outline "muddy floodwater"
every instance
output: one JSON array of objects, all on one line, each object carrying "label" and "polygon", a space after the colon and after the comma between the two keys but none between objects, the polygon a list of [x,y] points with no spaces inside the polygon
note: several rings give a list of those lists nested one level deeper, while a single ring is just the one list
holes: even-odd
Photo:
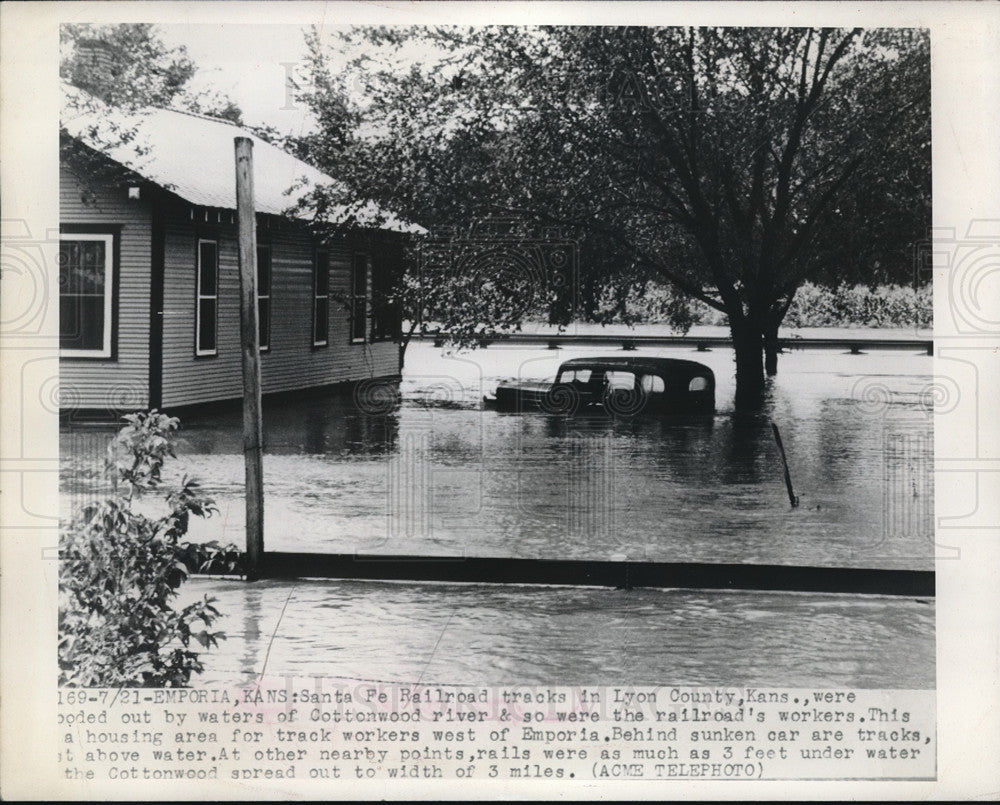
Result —
[{"label": "muddy floodwater", "polygon": [[[503,378],[551,378],[562,359],[623,352],[618,348],[492,348],[452,355],[421,341],[410,346],[401,385],[362,384],[358,392],[265,401],[265,537],[267,550],[466,556],[756,563],[930,570],[934,564],[931,358],[914,352],[873,351],[863,356],[803,349],[783,356],[763,414],[749,417],[735,415],[732,352],[666,348],[629,353],[698,359],[716,371],[716,416],[682,423],[646,418],[574,417],[484,410],[481,400]],[[874,596],[379,583],[330,581],[243,583],[198,580],[185,593],[218,595],[228,639],[198,683],[249,678],[266,673],[449,683],[571,682],[934,687],[934,601]],[[236,408],[184,418],[171,479],[194,474],[218,503],[220,514],[192,524],[191,538],[243,542],[241,415]],[[63,515],[99,492],[99,457],[111,430],[71,422],[61,433]],[[790,507],[771,423],[780,429],[799,506]]]}]

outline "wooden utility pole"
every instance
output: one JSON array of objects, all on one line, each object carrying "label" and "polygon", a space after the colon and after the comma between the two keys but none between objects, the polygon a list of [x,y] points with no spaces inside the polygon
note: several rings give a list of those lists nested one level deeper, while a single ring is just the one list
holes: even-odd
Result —
[{"label": "wooden utility pole", "polygon": [[252,139],[245,137],[235,137],[236,192],[238,225],[238,246],[240,277],[240,323],[242,352],[243,402],[243,445],[245,461],[246,499],[246,532],[247,580],[259,579],[263,540],[262,417],[257,296],[256,229],[253,176]]}]

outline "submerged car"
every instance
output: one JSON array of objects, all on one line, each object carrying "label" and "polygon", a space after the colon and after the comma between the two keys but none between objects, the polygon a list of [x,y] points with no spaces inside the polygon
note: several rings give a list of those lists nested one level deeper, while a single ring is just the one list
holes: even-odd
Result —
[{"label": "submerged car", "polygon": [[601,357],[572,359],[561,364],[554,382],[505,382],[500,384],[492,396],[488,395],[483,399],[488,406],[507,411],[527,411],[534,410],[563,415],[602,411],[613,416],[694,414],[715,413],[715,381],[713,372],[708,367],[694,361],[652,357]]}]

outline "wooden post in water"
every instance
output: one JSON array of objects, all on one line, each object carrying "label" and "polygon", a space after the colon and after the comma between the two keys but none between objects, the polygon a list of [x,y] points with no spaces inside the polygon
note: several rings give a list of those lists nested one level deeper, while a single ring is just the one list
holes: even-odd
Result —
[{"label": "wooden post in water", "polygon": [[790,503],[793,508],[798,506],[799,500],[794,494],[788,464],[778,428],[776,424],[772,422],[772,428],[783,466],[785,483]]},{"label": "wooden post in water", "polygon": [[262,415],[257,298],[256,229],[253,177],[252,140],[246,137],[235,137],[236,193],[238,224],[238,247],[240,278],[240,326],[242,351],[243,405],[243,445],[245,461],[247,580],[256,580],[260,574],[260,564],[264,546],[263,538]]}]

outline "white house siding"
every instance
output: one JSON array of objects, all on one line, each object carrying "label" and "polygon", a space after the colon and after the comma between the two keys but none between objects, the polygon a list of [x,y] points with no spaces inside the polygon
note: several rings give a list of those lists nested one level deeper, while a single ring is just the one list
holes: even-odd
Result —
[{"label": "white house siding", "polygon": [[[236,229],[229,221],[232,213],[223,210],[220,224],[212,211],[209,223],[176,215],[166,221],[164,287],[162,408],[238,398],[242,392],[239,320],[239,284]],[[258,232],[259,243],[271,245],[272,267],[270,350],[261,355],[263,393],[288,391],[376,377],[398,374],[398,345],[392,342],[350,344],[348,310],[331,299],[329,343],[326,347],[312,347],[313,244],[304,232],[261,225]],[[198,238],[215,238],[219,247],[218,351],[215,357],[194,357],[195,318],[196,245]],[[347,293],[350,280],[348,247],[330,247],[331,293]]]},{"label": "white house siding", "polygon": [[117,322],[117,353],[110,358],[65,358],[60,361],[60,396],[64,408],[134,410],[146,408],[148,404],[148,376],[151,250],[151,219],[148,205],[143,200],[129,199],[126,186],[103,186],[90,188],[86,201],[83,187],[71,171],[63,165],[60,171],[60,224],[79,224],[97,227],[120,227],[117,305],[112,314]]}]

